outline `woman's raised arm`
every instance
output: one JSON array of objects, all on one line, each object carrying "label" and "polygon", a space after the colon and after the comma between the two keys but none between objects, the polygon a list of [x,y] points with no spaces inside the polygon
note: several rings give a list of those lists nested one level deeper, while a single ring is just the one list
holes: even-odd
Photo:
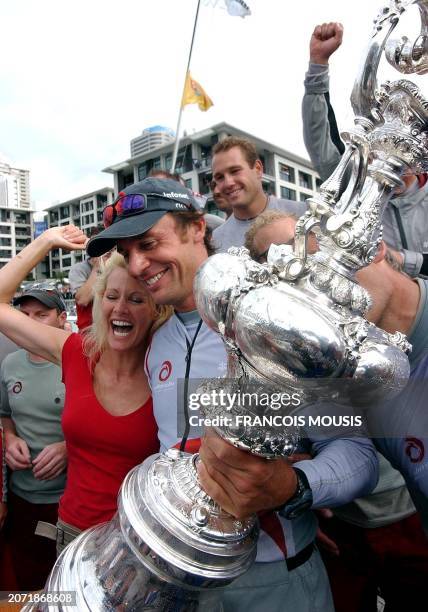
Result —
[{"label": "woman's raised arm", "polygon": [[26,247],[0,270],[0,330],[18,345],[33,353],[37,354],[54,363],[61,364],[61,355],[63,346],[70,333],[63,330],[48,326],[33,320],[10,305],[12,299],[17,289],[34,267],[44,259],[51,249],[61,248],[68,251],[84,249],[87,241],[85,234],[78,228],[70,225],[48,229]]}]

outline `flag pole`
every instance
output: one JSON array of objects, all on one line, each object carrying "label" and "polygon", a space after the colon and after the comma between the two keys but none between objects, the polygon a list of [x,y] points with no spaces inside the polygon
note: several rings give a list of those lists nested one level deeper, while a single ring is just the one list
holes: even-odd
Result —
[{"label": "flag pole", "polygon": [[178,153],[179,139],[179,132],[181,123],[181,119],[183,110],[182,101],[186,85],[187,75],[189,71],[193,48],[194,41],[198,18],[200,6],[200,0],[198,0],[196,12],[193,29],[191,43],[189,52],[187,65],[184,82],[182,96],[180,100],[180,107],[177,124],[176,131],[176,135],[173,153],[171,169],[171,173],[175,172],[175,167]]}]

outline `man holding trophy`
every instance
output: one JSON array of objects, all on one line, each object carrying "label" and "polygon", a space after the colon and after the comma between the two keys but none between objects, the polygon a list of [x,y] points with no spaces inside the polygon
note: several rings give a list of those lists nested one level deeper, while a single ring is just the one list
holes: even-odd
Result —
[{"label": "man holding trophy", "polygon": [[[260,561],[223,593],[223,606],[226,611],[244,605],[249,610],[257,610],[263,605],[279,610],[286,604],[303,611],[333,609],[327,576],[314,544],[317,523],[310,508],[343,504],[372,489],[376,483],[377,465],[374,448],[369,440],[361,438],[337,439],[317,441],[310,446],[314,459],[291,465],[286,459],[269,461],[237,449],[214,434],[202,442],[199,475],[222,508],[238,518],[246,518],[255,512],[271,510],[284,505],[283,511],[261,518],[262,531],[258,543],[258,556]],[[215,377],[225,374],[224,367],[227,357],[222,340],[202,322],[197,311],[193,288],[196,272],[208,255],[204,242],[204,221],[190,206],[183,212],[173,210],[174,200],[165,195],[173,191],[182,193],[182,201],[191,201],[191,195],[183,188],[165,181],[149,179],[125,189],[125,194],[148,194],[145,208],[132,216],[132,225],[128,225],[129,217],[125,214],[112,225],[115,236],[108,229],[94,238],[88,246],[89,254],[101,253],[114,240],[127,260],[130,273],[144,282],[157,304],[174,304],[175,313],[168,323],[154,335],[146,360],[154,401],[154,413],[158,423],[161,447],[167,448],[178,443],[176,416],[177,380],[183,377],[188,350],[185,339],[192,347],[190,378]],[[162,384],[162,370],[168,355],[172,372]],[[293,519],[284,517],[287,511],[292,513]],[[204,456],[207,460],[209,472],[204,465]],[[229,470],[235,478],[224,475]],[[215,479],[211,476],[215,464]]]}]

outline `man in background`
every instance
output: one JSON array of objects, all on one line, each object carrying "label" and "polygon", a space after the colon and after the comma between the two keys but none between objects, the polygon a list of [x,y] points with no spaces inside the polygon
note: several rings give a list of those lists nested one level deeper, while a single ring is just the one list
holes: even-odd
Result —
[{"label": "man in background", "polygon": [[[304,84],[305,92],[302,105],[303,133],[305,144],[314,167],[319,173],[323,181],[329,177],[339,162],[345,148],[338,131],[334,111],[330,102],[329,87],[329,59],[342,43],[343,27],[340,23],[325,23],[315,28],[310,41],[310,61]],[[397,260],[402,264],[404,272],[412,276],[428,276],[428,195],[426,183],[426,174],[403,177],[406,191],[401,196],[397,194],[386,206],[382,220],[383,226],[383,238]]]},{"label": "man in background", "polygon": [[[62,381],[61,368],[26,350],[20,349],[5,358],[1,366],[1,399],[0,414],[4,430],[6,461],[11,473],[8,497],[8,516],[6,526],[6,538],[12,553],[13,570],[16,576],[18,589],[23,591],[42,589],[56,558],[56,541],[35,534],[36,529],[44,533],[48,524],[55,525],[57,520],[58,502],[65,488],[67,453],[61,426],[61,418],[64,402],[64,387]],[[67,317],[65,305],[59,293],[53,290],[30,289],[15,300],[14,304],[27,316],[49,326],[63,328]]]},{"label": "man in background", "polygon": [[233,212],[221,227],[214,230],[213,235],[214,246],[217,252],[225,252],[232,246],[243,246],[246,234],[254,220],[265,210],[272,209],[277,209],[300,216],[306,212],[306,204],[299,202],[277,198],[264,192],[262,182],[263,166],[253,142],[243,138],[227,137],[214,146],[213,151],[212,170],[217,192],[231,207]]}]

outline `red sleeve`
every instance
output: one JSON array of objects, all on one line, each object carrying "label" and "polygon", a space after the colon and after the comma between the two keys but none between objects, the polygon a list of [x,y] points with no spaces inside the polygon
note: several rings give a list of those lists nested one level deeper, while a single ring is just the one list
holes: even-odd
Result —
[{"label": "red sleeve", "polygon": [[76,355],[82,355],[82,336],[77,333],[72,333],[67,339],[63,346],[62,353],[62,381],[65,385],[65,382],[69,368],[73,366],[73,362]]},{"label": "red sleeve", "polygon": [[1,424],[0,425],[0,502],[6,502],[7,493],[6,484],[7,481],[6,476],[5,447],[4,443],[3,430]]}]

